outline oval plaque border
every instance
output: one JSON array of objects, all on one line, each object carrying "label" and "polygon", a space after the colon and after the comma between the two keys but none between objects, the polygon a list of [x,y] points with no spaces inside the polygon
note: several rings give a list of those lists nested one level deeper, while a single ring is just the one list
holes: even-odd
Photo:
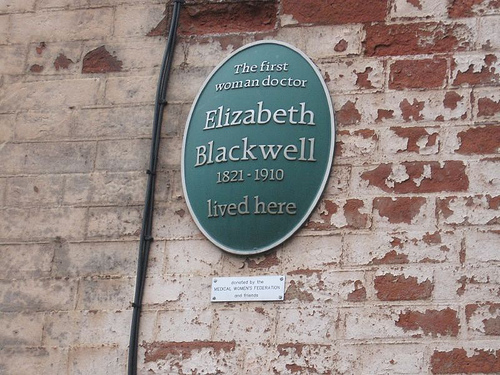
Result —
[{"label": "oval plaque border", "polygon": [[[230,54],[216,66],[202,84],[192,104],[186,123],[184,131],[181,155],[181,173],[183,193],[191,216],[195,222],[198,228],[208,240],[221,249],[227,252],[238,255],[253,255],[266,252],[278,246],[283,243],[296,233],[309,217],[321,198],[325,188],[331,172],[334,156],[336,133],[334,111],[330,93],[322,76],[316,64],[302,51],[289,43],[275,40],[263,40],[247,44],[239,48]],[[192,116],[200,98],[207,85],[214,75],[233,57],[245,50],[263,44],[270,44],[279,45],[290,49],[301,56],[311,67],[318,78],[324,91],[330,115],[331,142],[327,165],[328,165],[316,195],[303,216],[291,230],[280,238],[267,245],[251,250],[238,250],[227,246],[221,243],[210,235],[205,229],[198,219],[191,205],[190,199],[187,192],[185,177],[185,155],[187,138]]]}]

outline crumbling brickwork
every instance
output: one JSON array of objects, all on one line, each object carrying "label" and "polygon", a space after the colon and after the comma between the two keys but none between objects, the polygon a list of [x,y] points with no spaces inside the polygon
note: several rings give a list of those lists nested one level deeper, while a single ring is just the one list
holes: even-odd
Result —
[{"label": "crumbling brickwork", "polygon": [[[187,0],[181,12],[178,41],[169,87],[159,163],[154,229],[140,333],[139,374],[489,374],[500,373],[500,2],[495,0]],[[0,2],[0,355],[0,373],[8,375],[125,374],[137,258],[156,86],[172,5],[158,0],[15,0]],[[304,51],[317,65],[325,79],[335,107],[337,131],[335,159],[326,190],[309,220],[290,240],[261,256],[239,257],[222,252],[205,239],[190,216],[182,192],[180,173],[182,135],[189,109],[204,79],[220,61],[241,45],[266,38],[287,42]],[[213,276],[252,276],[286,274],[286,292],[284,302],[211,304],[210,285]]]}]

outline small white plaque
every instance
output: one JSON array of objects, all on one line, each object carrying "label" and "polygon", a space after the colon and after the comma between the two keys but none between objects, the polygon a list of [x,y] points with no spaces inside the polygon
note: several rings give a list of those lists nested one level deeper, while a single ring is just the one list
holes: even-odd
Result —
[{"label": "small white plaque", "polygon": [[212,280],[211,302],[246,301],[281,301],[284,299],[285,285],[285,276],[257,276],[255,277],[217,277]]}]

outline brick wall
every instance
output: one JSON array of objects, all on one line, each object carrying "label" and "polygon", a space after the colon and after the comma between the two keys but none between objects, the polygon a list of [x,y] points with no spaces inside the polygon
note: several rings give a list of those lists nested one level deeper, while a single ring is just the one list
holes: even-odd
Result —
[{"label": "brick wall", "polygon": [[[500,90],[500,6],[497,0],[279,0],[227,1],[189,0],[181,12],[180,33],[170,84],[159,166],[154,232],[141,329],[139,359],[140,374],[491,374],[500,372]],[[171,6],[162,1],[106,0],[13,0],[0,3],[0,374],[125,374],[135,274],[156,84]],[[235,48],[260,39],[276,39],[293,44],[312,58],[325,78],[335,106],[337,126],[336,156],[326,191],[307,224],[289,241],[262,256],[238,257],[224,253],[204,239],[188,213],[180,182],[180,147],[187,114],[198,89],[211,70]],[[210,280],[215,276],[288,275],[284,303],[210,304]]]}]

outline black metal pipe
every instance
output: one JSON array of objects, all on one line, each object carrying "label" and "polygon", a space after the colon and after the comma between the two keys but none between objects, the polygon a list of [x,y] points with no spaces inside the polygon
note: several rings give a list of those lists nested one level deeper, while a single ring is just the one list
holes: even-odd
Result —
[{"label": "black metal pipe", "polygon": [[148,177],[146,194],[140,239],[135,290],[134,301],[132,305],[133,309],[128,356],[128,375],[137,375],[137,359],[140,319],[144,288],[147,270],[150,247],[152,240],[152,231],[156,174],[159,150],[164,109],[166,102],[166,92],[172,64],[179,18],[180,9],[185,0],[175,0],[172,15],[167,43],[162,62],[156,95],[150,156],[149,168],[147,171]]}]

